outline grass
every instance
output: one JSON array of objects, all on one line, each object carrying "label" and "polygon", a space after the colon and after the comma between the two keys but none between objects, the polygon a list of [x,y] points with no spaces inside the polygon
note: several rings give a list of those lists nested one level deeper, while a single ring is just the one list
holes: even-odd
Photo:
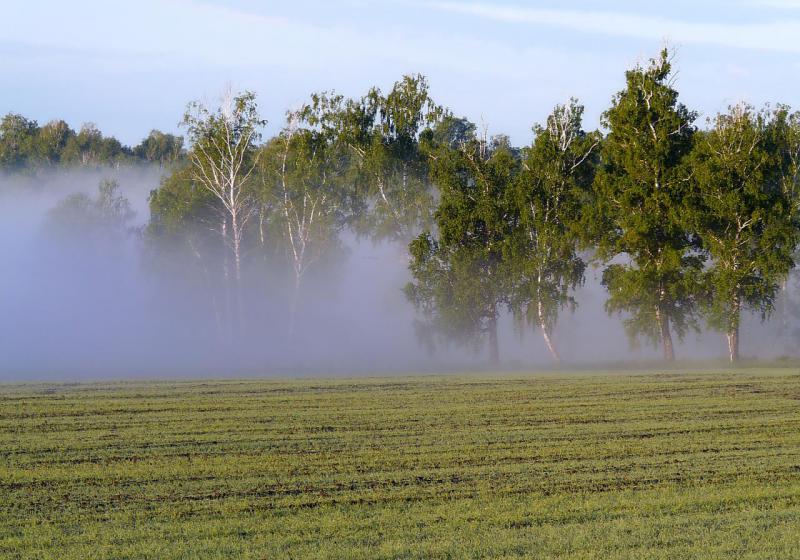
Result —
[{"label": "grass", "polygon": [[789,368],[721,373],[504,375],[284,381],[136,382],[68,385],[0,385],[0,558],[259,558],[669,558],[800,558],[800,372]]}]

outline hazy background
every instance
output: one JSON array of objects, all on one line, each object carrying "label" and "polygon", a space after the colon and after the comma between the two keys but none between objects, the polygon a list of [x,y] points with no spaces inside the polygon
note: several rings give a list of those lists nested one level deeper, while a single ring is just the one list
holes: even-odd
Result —
[{"label": "hazy background", "polygon": [[[162,171],[155,167],[42,172],[33,176],[0,176],[0,254],[4,260],[0,283],[0,380],[83,379],[114,377],[371,374],[484,369],[488,367],[485,349],[441,347],[432,355],[417,340],[413,324],[415,312],[400,290],[409,279],[405,249],[401,244],[371,242],[345,235],[346,252],[336,265],[318,269],[304,284],[295,333],[288,337],[289,275],[275,260],[267,266],[258,264],[259,255],[245,254],[247,323],[243,336],[233,345],[222,338],[209,311],[208,292],[199,290],[195,272],[161,274],[148,267],[140,228],[148,221],[147,196],[158,185]],[[588,268],[586,285],[577,293],[580,305],[576,315],[564,314],[554,336],[567,366],[594,366],[657,359],[660,353],[647,345],[631,350],[618,317],[608,317],[603,310],[606,293],[599,283],[600,270]],[[136,211],[132,230],[120,238],[102,239],[89,238],[67,239],[47,232],[48,212],[70,193],[83,192],[93,195],[101,178],[115,178]],[[553,366],[539,334],[529,330],[521,337],[508,317],[503,318],[500,340],[501,369],[548,368]],[[779,317],[768,326],[749,316],[743,328],[742,355],[768,357],[786,354],[785,339],[778,335]],[[690,336],[678,349],[678,359],[723,358],[726,351],[724,337],[717,332]]]}]

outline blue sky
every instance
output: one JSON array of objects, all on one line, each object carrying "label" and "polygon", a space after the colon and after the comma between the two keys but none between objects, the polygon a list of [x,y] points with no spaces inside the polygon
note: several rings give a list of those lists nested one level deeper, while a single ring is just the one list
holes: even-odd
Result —
[{"label": "blue sky", "polygon": [[290,2],[186,0],[138,0],[134,2],[87,0],[26,0],[5,3],[0,31],[0,112],[16,111],[42,122],[62,117],[75,127],[88,120],[127,143],[137,143],[152,127],[175,132],[185,104],[195,98],[212,102],[226,86],[257,91],[262,112],[276,131],[286,109],[300,104],[313,91],[331,88],[348,95],[359,95],[375,84],[386,90],[402,73],[421,72],[428,76],[435,98],[458,114],[487,124],[491,133],[507,132],[518,145],[530,141],[530,126],[546,117],[553,105],[576,95],[586,106],[586,128],[599,127],[599,116],[614,92],[621,88],[625,69],[656,54],[665,40],[676,48],[677,84],[685,103],[707,117],[735,102],[781,102],[800,107],[800,0],[757,0],[645,2],[637,1],[556,1],[294,0]]}]

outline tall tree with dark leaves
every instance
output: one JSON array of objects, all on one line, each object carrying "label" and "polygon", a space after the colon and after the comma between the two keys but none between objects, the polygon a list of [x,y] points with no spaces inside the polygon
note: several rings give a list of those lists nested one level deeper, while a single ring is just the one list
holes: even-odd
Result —
[{"label": "tall tree with dark leaves", "polygon": [[[782,184],[785,195],[791,200],[793,216],[796,226],[800,231],[800,111],[792,111],[787,105],[778,105],[775,114],[775,124],[779,130],[777,136],[780,140],[780,151],[782,155],[783,165]],[[787,351],[793,351],[795,347],[794,339],[797,334],[791,324],[791,317],[800,315],[800,305],[797,298],[797,289],[798,271],[795,267],[782,281],[776,310],[778,315],[780,333]],[[795,262],[800,261],[800,247],[796,246],[793,258]]]},{"label": "tall tree with dark leaves", "polygon": [[606,306],[609,313],[626,313],[625,327],[633,342],[641,335],[662,346],[664,358],[669,361],[674,360],[673,329],[681,339],[688,329],[696,326],[698,305],[697,289],[702,260],[695,250],[694,241],[681,220],[682,201],[690,189],[690,171],[686,161],[693,144],[696,114],[679,102],[668,52],[665,48],[658,58],[652,59],[647,66],[638,66],[626,73],[626,87],[613,97],[611,108],[604,112],[602,122],[609,131],[602,150],[603,165],[595,181],[597,213],[590,219],[597,231],[598,256],[607,262],[615,258],[621,261],[607,266],[603,274],[603,282],[610,294]]},{"label": "tall tree with dark leaves", "polygon": [[684,212],[689,227],[698,234],[712,262],[706,274],[709,290],[708,320],[710,325],[726,334],[730,361],[735,363],[739,358],[741,311],[746,308],[760,312],[764,318],[771,313],[780,284],[794,264],[792,257],[798,238],[791,198],[783,183],[786,162],[781,149],[784,142],[780,135],[785,133],[781,114],[767,110],[758,111],[746,104],[739,104],[710,120],[711,128],[698,136],[692,160],[696,190],[686,201]]},{"label": "tall tree with dark leaves", "polygon": [[519,227],[515,230],[511,247],[515,273],[513,300],[514,315],[520,323],[527,323],[539,329],[554,360],[560,362],[560,356],[553,339],[553,331],[560,312],[565,308],[574,309],[576,303],[571,291],[583,282],[585,263],[578,251],[578,225],[583,208],[589,199],[599,149],[600,133],[584,133],[581,126],[583,107],[573,98],[567,104],[557,106],[548,118],[545,126],[535,125],[535,138],[531,146],[523,150],[522,170],[514,184],[514,202],[519,214]]},{"label": "tall tree with dark leaves", "polygon": [[439,335],[460,343],[488,344],[491,364],[499,362],[498,321],[503,306],[508,306],[510,277],[507,256],[509,238],[515,215],[510,201],[512,184],[518,169],[518,162],[506,143],[489,144],[484,140],[473,139],[459,148],[445,146],[435,154],[432,166],[432,179],[440,190],[441,198],[435,217],[438,236],[426,231],[410,243],[412,281],[405,288],[406,295],[424,315],[419,333],[429,342]]}]

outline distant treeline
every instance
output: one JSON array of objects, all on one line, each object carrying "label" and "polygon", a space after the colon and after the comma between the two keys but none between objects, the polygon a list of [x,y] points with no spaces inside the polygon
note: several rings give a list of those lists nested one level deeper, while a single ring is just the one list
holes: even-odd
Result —
[{"label": "distant treeline", "polygon": [[115,166],[143,162],[165,165],[173,163],[185,156],[182,137],[154,130],[139,144],[132,148],[122,144],[112,136],[104,136],[96,126],[90,123],[85,124],[77,132],[62,120],[53,120],[41,126],[35,121],[14,113],[9,113],[0,120],[0,170],[15,172],[46,167],[67,166]]},{"label": "distant treeline", "polygon": [[445,340],[488,345],[493,362],[499,358],[497,323],[502,314],[511,313],[519,327],[539,330],[555,360],[560,359],[553,333],[560,312],[576,308],[574,292],[583,282],[588,263],[602,265],[608,313],[621,314],[632,341],[641,337],[661,346],[666,360],[674,359],[673,339],[706,325],[727,335],[730,360],[739,358],[739,328],[743,309],[769,316],[794,264],[800,229],[800,115],[781,105],[758,109],[743,103],[709,119],[703,130],[696,125],[698,114],[679,102],[667,50],[646,64],[626,71],[626,87],[615,95],[602,117],[603,132],[583,130],[583,107],[574,99],[556,107],[544,123],[534,125],[532,143],[518,149],[503,135],[492,136],[432,100],[424,76],[405,76],[386,94],[375,88],[359,99],[328,92],[313,95],[307,104],[290,113],[277,136],[262,140],[263,125],[253,93],[229,94],[216,109],[192,103],[183,118],[190,146],[182,158],[182,139],[155,132],[136,148],[127,149],[90,127],[74,134],[61,122],[40,127],[15,115],[5,117],[0,142],[4,166],[128,159],[178,163],[150,198],[151,220],[144,233],[155,268],[170,275],[192,270],[187,278],[208,292],[208,305],[223,337],[234,338],[258,326],[249,310],[259,303],[243,300],[243,285],[274,291],[263,265],[281,259],[291,279],[286,330],[292,333],[304,278],[322,263],[340,260],[343,232],[409,246],[411,279],[404,292],[419,311],[418,333],[426,342]]}]

